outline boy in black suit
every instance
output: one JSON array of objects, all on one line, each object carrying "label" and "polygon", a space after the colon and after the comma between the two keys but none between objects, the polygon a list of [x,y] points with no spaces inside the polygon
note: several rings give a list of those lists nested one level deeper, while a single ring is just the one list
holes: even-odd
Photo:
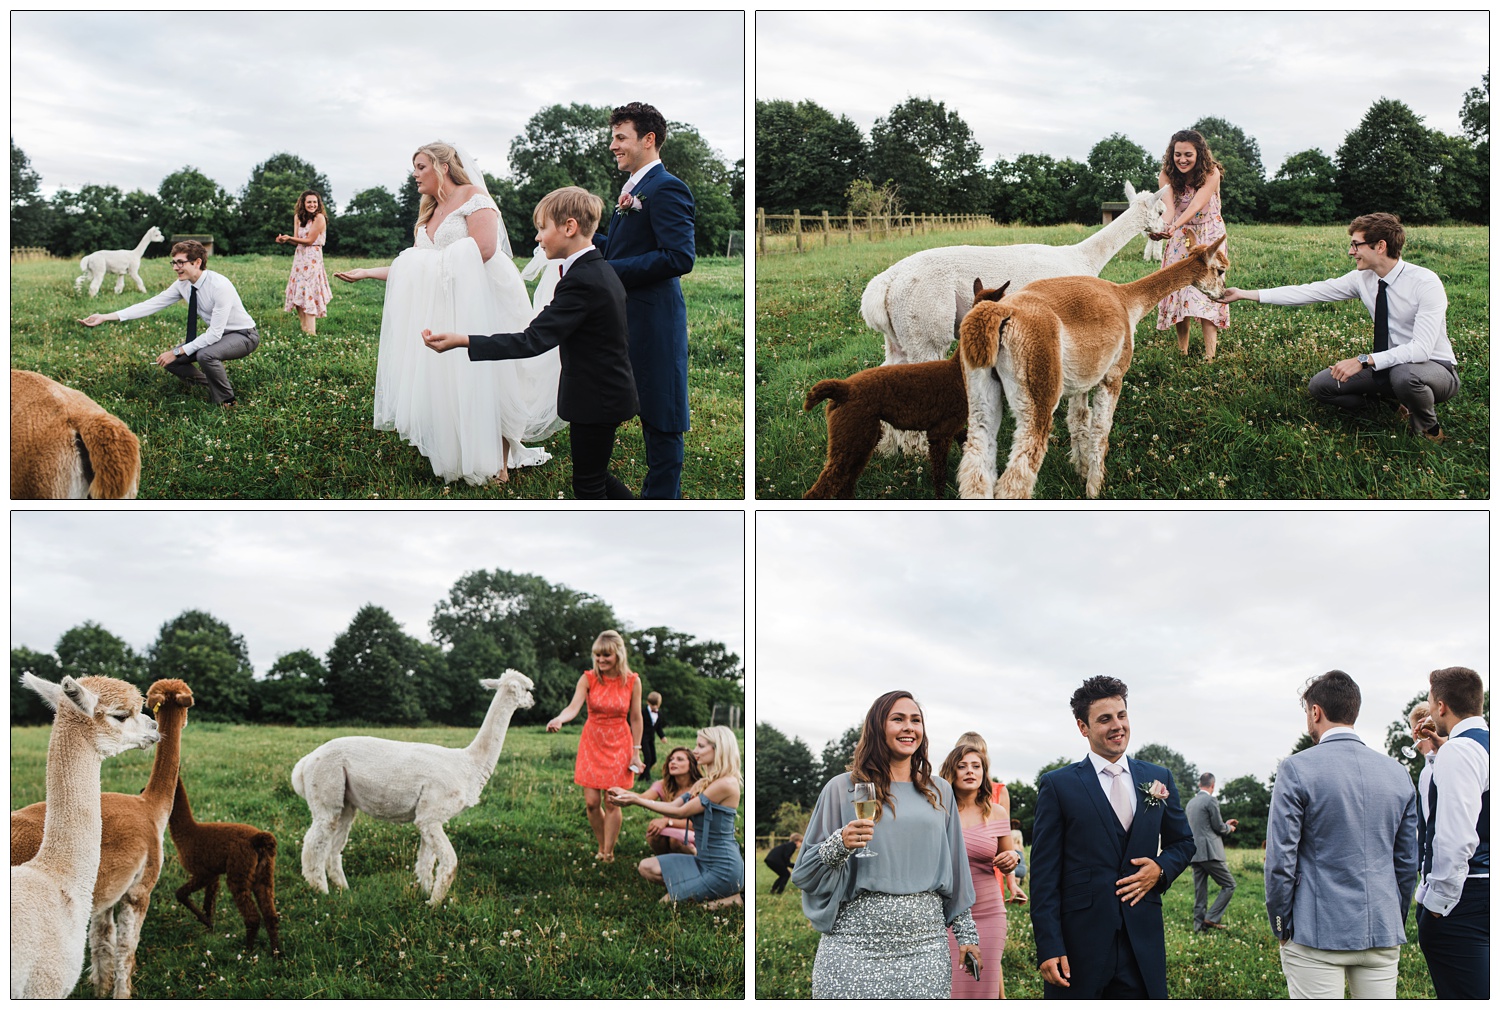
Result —
[{"label": "boy in black suit", "polygon": [[470,360],[495,360],[532,357],[559,346],[561,373],[558,395],[558,415],[570,423],[574,493],[578,499],[627,499],[635,497],[608,469],[617,426],[639,413],[636,387],[630,363],[624,286],[591,240],[603,210],[602,200],[577,186],[549,192],[535,208],[536,239],[551,259],[565,261],[551,301],[522,333],[480,335],[422,332],[423,341],[436,352],[467,346]]}]

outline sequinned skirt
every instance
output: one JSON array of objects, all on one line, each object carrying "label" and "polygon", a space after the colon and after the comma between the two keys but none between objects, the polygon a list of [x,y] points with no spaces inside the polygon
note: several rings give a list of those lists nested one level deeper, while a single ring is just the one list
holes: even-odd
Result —
[{"label": "sequinned skirt", "polygon": [[813,966],[812,998],[891,998],[946,999],[950,997],[951,973],[942,897],[933,892],[901,895],[863,892],[841,906],[832,931],[822,936]]}]

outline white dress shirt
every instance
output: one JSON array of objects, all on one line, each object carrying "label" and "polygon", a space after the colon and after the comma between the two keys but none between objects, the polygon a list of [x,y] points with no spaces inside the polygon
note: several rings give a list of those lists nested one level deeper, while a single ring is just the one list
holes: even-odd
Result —
[{"label": "white dress shirt", "polygon": [[[1429,360],[1446,362],[1456,365],[1456,358],[1446,331],[1447,296],[1441,280],[1432,270],[1400,259],[1386,276],[1389,331],[1389,349],[1371,354],[1375,369],[1381,370],[1403,363],[1418,363]],[[1354,270],[1341,277],[1307,284],[1262,289],[1258,294],[1263,304],[1294,306],[1328,301],[1361,300],[1373,318],[1380,279],[1373,270]]]},{"label": "white dress shirt", "polygon": [[1132,816],[1139,811],[1139,801],[1138,792],[1129,768],[1128,759],[1123,757],[1117,762],[1111,762],[1091,750],[1088,756],[1096,772],[1096,778],[1105,795],[1107,802],[1111,800],[1112,776],[1105,773],[1105,768],[1119,768],[1125,772],[1125,778]]},{"label": "white dress shirt", "polygon": [[560,271],[560,277],[565,276],[568,271],[575,261],[585,253],[596,248],[591,244],[568,256],[561,262]]},{"label": "white dress shirt", "polygon": [[657,158],[633,173],[622,187],[623,192],[624,186],[628,186],[632,193],[643,177],[653,168],[657,165],[661,164],[661,160]]},{"label": "white dress shirt", "polygon": [[217,272],[204,269],[195,285],[184,279],[179,279],[161,293],[147,300],[117,311],[119,320],[137,319],[160,311],[182,301],[188,301],[194,286],[198,291],[198,318],[208,320],[208,328],[193,341],[181,344],[178,354],[190,355],[220,340],[225,332],[255,329],[254,321],[245,309],[232,282]]},{"label": "white dress shirt", "polygon": [[1488,729],[1484,719],[1477,716],[1462,720],[1454,727],[1432,766],[1439,800],[1433,832],[1433,869],[1417,891],[1417,901],[1431,911],[1445,916],[1460,900],[1465,880],[1471,876],[1488,878],[1488,872],[1469,874],[1468,862],[1479,842],[1476,826],[1481,808],[1482,793],[1489,788],[1489,753],[1476,740],[1459,738],[1459,734],[1475,728]]}]

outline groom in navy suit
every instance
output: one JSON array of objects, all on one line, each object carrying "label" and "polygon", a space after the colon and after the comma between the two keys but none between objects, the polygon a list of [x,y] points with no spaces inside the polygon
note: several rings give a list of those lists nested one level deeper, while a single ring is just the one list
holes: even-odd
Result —
[{"label": "groom in navy suit", "polygon": [[1033,830],[1031,915],[1046,998],[1168,998],[1161,895],[1191,861],[1195,844],[1171,774],[1165,767],[1124,757],[1130,736],[1125,684],[1114,677],[1098,676],[1087,679],[1070,700],[1080,732],[1089,740],[1090,754],[1078,763],[1048,773],[1041,779]]},{"label": "groom in navy suit", "polygon": [[626,289],[630,353],[639,399],[648,470],[640,497],[679,499],[685,434],[689,427],[687,380],[688,338],[685,304],[678,278],[692,270],[695,261],[694,200],[686,184],[666,171],[657,153],[666,139],[666,121],[652,105],[634,102],[612,111],[610,148],[619,169],[629,173],[606,233],[593,238]]}]

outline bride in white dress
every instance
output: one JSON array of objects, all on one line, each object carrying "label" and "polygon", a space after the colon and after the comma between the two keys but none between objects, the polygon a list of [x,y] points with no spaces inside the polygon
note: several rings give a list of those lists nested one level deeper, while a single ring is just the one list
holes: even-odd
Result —
[{"label": "bride in white dress", "polygon": [[413,157],[413,172],[421,200],[413,247],[402,252],[389,267],[346,271],[335,275],[346,282],[372,278],[387,281],[374,396],[374,428],[396,431],[428,457],[435,473],[447,483],[461,477],[470,484],[507,480],[509,467],[537,465],[551,458],[549,452],[520,444],[543,439],[566,425],[555,413],[561,363],[556,348],[534,359],[473,362],[463,355],[438,354],[424,346],[420,334],[424,328],[470,333],[520,332],[545,302],[533,306],[512,257],[497,208],[484,186],[482,173],[465,171],[465,159],[452,146],[437,142],[419,148]]}]

